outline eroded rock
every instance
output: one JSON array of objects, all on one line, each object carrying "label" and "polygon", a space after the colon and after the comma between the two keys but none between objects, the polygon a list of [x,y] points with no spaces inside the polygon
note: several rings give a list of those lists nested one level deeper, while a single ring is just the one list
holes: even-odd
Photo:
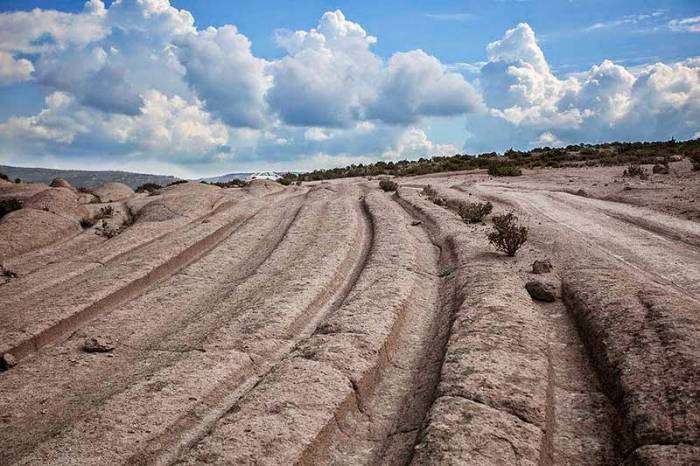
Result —
[{"label": "eroded rock", "polygon": [[539,301],[552,302],[556,300],[557,288],[552,282],[537,280],[533,280],[526,283],[525,287],[532,299]]}]

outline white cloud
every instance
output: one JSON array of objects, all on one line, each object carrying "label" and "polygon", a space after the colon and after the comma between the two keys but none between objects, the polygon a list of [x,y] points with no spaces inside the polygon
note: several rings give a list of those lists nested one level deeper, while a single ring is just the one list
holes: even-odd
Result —
[{"label": "white cloud", "polygon": [[369,116],[391,123],[405,124],[415,122],[423,116],[451,116],[480,110],[482,106],[481,98],[475,89],[465,81],[462,75],[449,71],[434,57],[421,50],[416,50],[404,53],[396,53],[390,59],[382,82],[379,87],[377,100],[370,105]]},{"label": "white cloud", "polygon": [[422,129],[412,127],[403,132],[395,143],[382,154],[382,158],[392,160],[411,159],[436,156],[453,155],[458,152],[458,148],[450,144],[436,144],[429,140],[426,134]]},{"label": "white cloud", "polygon": [[0,50],[0,85],[4,85],[27,80],[30,78],[34,68],[33,64],[28,59],[15,59],[10,53]]},{"label": "white cloud", "polygon": [[269,68],[273,78],[273,87],[269,90],[267,98],[272,109],[285,123],[300,126],[347,126],[361,117],[364,107],[373,97],[375,92],[374,85],[378,80],[381,72],[381,60],[370,51],[370,47],[377,39],[367,34],[361,26],[346,19],[340,10],[323,14],[317,28],[309,31],[278,32],[277,43],[289,53],[285,57],[271,64]]},{"label": "white cloud", "polygon": [[250,41],[233,26],[228,25],[217,28],[211,27],[197,33],[189,34],[177,41],[177,54],[186,71],[185,77],[190,85],[204,101],[208,109],[220,116],[228,125],[235,126],[260,127],[264,124],[266,108],[264,96],[270,85],[270,80],[264,73],[266,62],[253,56],[250,49]]},{"label": "white cloud", "polygon": [[524,23],[506,32],[503,38],[488,45],[487,52],[490,61],[480,69],[479,82],[491,115],[511,123],[522,147],[544,134],[558,134],[569,142],[594,141],[617,139],[661,139],[673,136],[681,138],[692,137],[695,128],[700,127],[700,60],[693,59],[670,65],[659,63],[655,65],[630,69],[606,60],[587,71],[562,79],[553,74],[531,28]]},{"label": "white cloud", "polygon": [[74,14],[48,10],[34,9],[30,11],[22,11],[7,13],[0,13],[0,49],[24,53],[38,53],[49,49],[63,47],[69,45],[84,45],[95,41],[106,35],[106,29],[104,25],[104,6],[100,0],[94,0],[87,3],[83,14]]},{"label": "white cloud", "polygon": [[679,32],[685,32],[700,33],[700,16],[681,19],[676,19],[669,21],[668,25],[671,30]]}]

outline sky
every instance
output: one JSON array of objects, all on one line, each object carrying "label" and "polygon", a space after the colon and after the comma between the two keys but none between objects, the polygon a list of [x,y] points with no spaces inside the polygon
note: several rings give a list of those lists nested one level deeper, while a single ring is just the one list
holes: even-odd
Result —
[{"label": "sky", "polygon": [[462,153],[477,153],[605,141],[687,139],[700,137],[700,4],[697,0],[635,1],[600,0],[354,1],[298,0],[213,2],[204,0],[0,1],[0,164],[80,169],[119,169],[193,177],[260,170],[301,170]]}]

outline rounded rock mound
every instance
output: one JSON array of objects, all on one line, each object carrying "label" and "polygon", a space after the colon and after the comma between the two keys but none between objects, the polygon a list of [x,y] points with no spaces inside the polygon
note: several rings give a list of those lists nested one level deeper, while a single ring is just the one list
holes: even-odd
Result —
[{"label": "rounded rock mound", "polygon": [[62,188],[52,188],[41,191],[35,194],[25,201],[24,207],[27,208],[46,211],[75,220],[79,220],[88,216],[88,213],[85,208],[79,205],[77,193],[69,189],[61,187]]},{"label": "rounded rock mound", "polygon": [[100,202],[104,203],[122,201],[134,195],[134,191],[126,184],[115,182],[108,182],[101,186],[91,190],[92,193],[99,198]]},{"label": "rounded rock mound", "polygon": [[27,252],[47,245],[81,231],[79,223],[75,220],[49,211],[30,208],[23,208],[5,215],[0,221],[0,262]]},{"label": "rounded rock mound", "polygon": [[49,186],[55,188],[63,188],[74,189],[74,188],[68,181],[63,178],[57,177],[52,180]]}]

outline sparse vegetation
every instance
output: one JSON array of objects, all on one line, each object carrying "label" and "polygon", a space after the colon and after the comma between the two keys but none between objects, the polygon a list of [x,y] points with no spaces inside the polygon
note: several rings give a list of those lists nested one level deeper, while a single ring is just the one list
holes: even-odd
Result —
[{"label": "sparse vegetation", "polygon": [[177,180],[170,183],[166,186],[172,186],[181,184],[189,182],[187,181],[189,180],[184,180],[180,179],[182,180]]},{"label": "sparse vegetation", "polygon": [[108,206],[101,207],[97,214],[95,215],[94,219],[97,220],[101,220],[107,218],[111,218],[114,214],[114,210],[113,206],[110,205]]},{"label": "sparse vegetation", "polygon": [[505,176],[518,176],[522,175],[522,170],[518,166],[508,163],[501,162],[497,161],[492,161],[488,167],[488,171],[489,175],[494,176],[500,177]]},{"label": "sparse vegetation", "polygon": [[0,179],[7,181],[10,181],[8,176],[3,173],[0,172]]},{"label": "sparse vegetation", "polygon": [[12,198],[10,199],[0,200],[0,218],[4,217],[7,214],[13,211],[21,209],[23,205],[21,200]]},{"label": "sparse vegetation", "polygon": [[[653,164],[659,162],[660,157],[688,157],[692,159],[692,154],[700,152],[700,138],[681,142],[673,140],[657,142],[613,142],[593,145],[589,144],[571,145],[559,148],[543,147],[525,151],[508,150],[501,155],[494,152],[476,155],[460,154],[449,156],[424,157],[414,161],[402,160],[397,162],[391,161],[382,161],[372,164],[360,164],[299,174],[288,174],[284,176],[295,180],[312,181],[347,177],[410,176],[441,172],[483,169],[488,169],[491,163],[495,162],[522,169],[543,167],[558,168],[591,166],[621,166],[633,163],[638,164]],[[515,169],[505,169],[514,173]],[[700,171],[700,159],[697,164]]]},{"label": "sparse vegetation", "polygon": [[446,203],[445,201],[431,185],[426,185],[420,193],[435,204],[443,207]]},{"label": "sparse vegetation", "polygon": [[498,250],[503,252],[509,256],[514,256],[520,247],[527,241],[528,235],[528,228],[518,224],[518,219],[512,212],[506,214],[493,216],[492,220],[494,229],[487,234],[488,239]]},{"label": "sparse vegetation", "polygon": [[643,180],[649,180],[649,175],[648,171],[643,168],[642,166],[638,165],[629,165],[624,171],[622,175],[624,177],[637,177]]},{"label": "sparse vegetation", "polygon": [[88,218],[84,218],[80,220],[80,225],[83,229],[87,229],[93,227],[96,222],[95,220]]},{"label": "sparse vegetation", "polygon": [[23,181],[19,178],[15,178],[14,182],[15,184],[19,184]]},{"label": "sparse vegetation", "polygon": [[84,194],[92,194],[90,189],[86,187],[82,186],[81,186],[77,188],[77,191]]},{"label": "sparse vegetation", "polygon": [[467,223],[478,223],[482,221],[484,217],[490,214],[494,206],[489,202],[484,203],[476,202],[461,202],[458,208],[457,212],[462,219]]},{"label": "sparse vegetation", "polygon": [[392,180],[391,180],[387,178],[384,178],[379,181],[379,186],[383,191],[387,192],[394,191],[398,188],[398,184]]},{"label": "sparse vegetation", "polygon": [[135,192],[140,193],[148,192],[150,196],[151,195],[154,195],[158,190],[162,189],[162,186],[158,184],[154,183],[145,183],[136,188]]}]

